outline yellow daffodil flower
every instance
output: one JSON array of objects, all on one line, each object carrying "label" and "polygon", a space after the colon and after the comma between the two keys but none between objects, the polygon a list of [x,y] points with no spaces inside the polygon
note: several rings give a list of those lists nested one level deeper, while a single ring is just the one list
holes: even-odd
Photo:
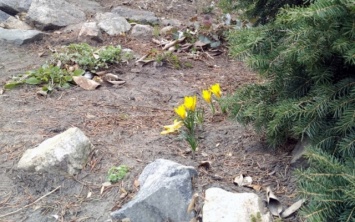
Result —
[{"label": "yellow daffodil flower", "polygon": [[187,114],[184,103],[183,105],[181,105],[178,107],[174,109],[176,113],[177,114],[179,115],[181,119],[185,119]]},{"label": "yellow daffodil flower", "polygon": [[179,130],[183,125],[182,121],[179,121],[175,119],[173,124],[172,125],[168,125],[164,126],[164,131],[161,132],[161,135],[165,135],[171,133],[173,133]]},{"label": "yellow daffodil flower", "polygon": [[197,96],[188,96],[184,97],[184,105],[186,109],[191,111],[195,111],[197,100]]},{"label": "yellow daffodil flower", "polygon": [[205,101],[209,104],[211,104],[211,92],[208,90],[203,90],[202,92],[202,96]]},{"label": "yellow daffodil flower", "polygon": [[218,98],[220,98],[222,93],[221,92],[220,85],[217,83],[215,84],[210,87],[210,91]]}]

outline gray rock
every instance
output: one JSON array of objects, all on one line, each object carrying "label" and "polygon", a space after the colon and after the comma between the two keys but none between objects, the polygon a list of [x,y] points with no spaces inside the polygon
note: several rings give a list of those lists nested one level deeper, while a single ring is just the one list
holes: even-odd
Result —
[{"label": "gray rock", "polygon": [[187,222],[192,219],[193,215],[187,214],[187,209],[192,196],[192,185],[191,178],[197,176],[196,170],[192,167],[185,166],[168,160],[159,159],[146,166],[138,180],[140,184],[141,188],[140,190],[133,200],[124,205],[120,210],[111,213],[111,217],[117,219],[130,218],[130,220],[134,222],[147,221],[154,221]]},{"label": "gray rock", "polygon": [[153,27],[149,26],[151,25],[145,25],[137,24],[132,28],[131,32],[131,36],[136,39],[146,40],[150,40],[152,38],[153,34]]},{"label": "gray rock", "polygon": [[9,18],[10,16],[10,15],[0,10],[0,22],[2,22]]},{"label": "gray rock", "polygon": [[11,15],[15,15],[20,12],[27,12],[30,7],[32,0],[0,0],[0,10],[1,10]]},{"label": "gray rock", "polygon": [[89,155],[93,148],[93,147],[89,140],[81,130],[75,127],[69,129],[64,132],[46,140],[36,147],[25,151],[18,164],[18,168],[30,171],[42,171],[61,174],[69,173],[71,175],[78,173],[86,162]]},{"label": "gray rock", "polygon": [[165,26],[169,26],[180,27],[182,24],[179,20],[175,19],[162,19],[161,22],[161,24]]},{"label": "gray rock", "polygon": [[97,22],[88,22],[83,24],[79,34],[78,37],[79,41],[92,40],[99,42],[102,42],[102,34],[96,23]]},{"label": "gray rock", "polygon": [[40,30],[52,30],[57,29],[73,24],[79,23],[85,20],[86,16],[84,12],[79,9],[75,6],[63,0],[33,0],[33,1],[27,15],[27,20],[32,23]]},{"label": "gray rock", "polygon": [[113,13],[108,12],[106,13],[98,13],[95,18],[98,22],[98,26],[104,31],[108,34],[112,36],[113,35],[118,35],[126,32],[130,30],[131,29],[131,25],[129,24],[125,18]]},{"label": "gray rock", "polygon": [[205,193],[205,202],[203,208],[203,221],[206,222],[248,222],[253,221],[252,218],[258,219],[254,221],[265,222],[271,222],[272,220],[270,213],[263,213],[265,212],[262,200],[254,193],[231,193],[219,188],[208,188]]},{"label": "gray rock", "polygon": [[25,30],[29,30],[33,29],[33,28],[24,22],[12,16],[11,16],[4,22],[3,23],[4,27],[8,29],[16,29]]},{"label": "gray rock", "polygon": [[140,23],[157,24],[159,23],[159,19],[157,18],[153,12],[148,12],[150,11],[132,9],[127,7],[121,6],[112,9],[112,13],[115,13],[121,16],[126,18],[126,19]]},{"label": "gray rock", "polygon": [[104,10],[104,9],[100,4],[98,1],[94,0],[65,0],[69,3],[73,5],[74,5],[79,8],[83,11],[88,13],[92,15],[96,14],[98,12],[103,12]]},{"label": "gray rock", "polygon": [[21,45],[29,43],[43,39],[44,33],[41,32],[36,30],[24,30],[10,29],[6,29],[0,28],[0,40],[4,40],[17,45]]}]

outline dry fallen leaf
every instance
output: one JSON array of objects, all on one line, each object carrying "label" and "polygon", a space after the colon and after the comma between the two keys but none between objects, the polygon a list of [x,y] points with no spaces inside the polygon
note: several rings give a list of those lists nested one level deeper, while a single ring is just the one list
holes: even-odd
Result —
[{"label": "dry fallen leaf", "polygon": [[283,209],[281,204],[277,197],[272,192],[270,187],[267,187],[266,190],[267,195],[267,199],[268,207],[273,216],[279,216]]},{"label": "dry fallen leaf", "polygon": [[282,212],[281,217],[284,218],[288,217],[297,211],[302,205],[305,201],[305,199],[302,199],[293,204],[285,210]]},{"label": "dry fallen leaf", "polygon": [[134,181],[134,185],[137,189],[140,185],[140,184],[138,180],[137,179]]},{"label": "dry fallen leaf", "polygon": [[240,187],[243,186],[248,186],[252,184],[252,178],[249,176],[245,176],[242,174],[236,177],[235,178],[233,182]]},{"label": "dry fallen leaf", "polygon": [[125,198],[128,194],[128,193],[124,188],[120,188],[121,196],[120,194],[120,199],[121,199]]},{"label": "dry fallen leaf", "polygon": [[251,185],[246,185],[246,186],[251,188],[257,191],[260,191],[262,187],[260,185],[254,184],[249,184]]},{"label": "dry fallen leaf", "polygon": [[73,78],[74,82],[82,88],[86,90],[93,90],[97,88],[97,87],[101,85],[100,84],[93,80],[88,79],[83,76],[73,76]]},{"label": "dry fallen leaf", "polygon": [[112,185],[111,182],[104,182],[102,185],[100,192],[100,196],[104,191],[106,186],[107,187],[108,187]]},{"label": "dry fallen leaf", "polygon": [[188,20],[191,22],[197,21],[198,20],[198,16],[197,15],[192,17]]},{"label": "dry fallen leaf", "polygon": [[86,198],[88,199],[89,198],[92,196],[92,192],[89,191]]},{"label": "dry fallen leaf", "polygon": [[199,195],[197,194],[199,193],[195,193],[192,197],[192,198],[187,209],[187,213],[189,214],[192,210],[194,210],[197,199]]}]

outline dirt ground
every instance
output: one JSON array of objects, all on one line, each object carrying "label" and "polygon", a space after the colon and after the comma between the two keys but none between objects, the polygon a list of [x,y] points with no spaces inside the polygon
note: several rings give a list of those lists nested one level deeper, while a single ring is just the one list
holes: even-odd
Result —
[{"label": "dirt ground", "polygon": [[[180,104],[184,96],[196,94],[214,83],[220,83],[224,95],[231,94],[237,88],[243,84],[256,81],[257,77],[240,62],[231,60],[226,50],[221,56],[199,60],[189,60],[193,68],[177,70],[167,66],[157,67],[150,65],[144,66],[140,72],[131,72],[136,68],[133,61],[129,64],[110,67],[109,71],[118,75],[127,83],[118,87],[103,86],[95,91],[86,91],[78,87],[73,87],[67,90],[56,91],[45,98],[36,96],[37,87],[25,86],[3,93],[0,97],[0,221],[12,222],[25,221],[33,222],[58,221],[110,221],[109,212],[117,209],[132,198],[138,190],[133,184],[147,164],[159,158],[169,159],[179,163],[196,167],[200,173],[194,187],[201,196],[207,188],[218,187],[235,192],[255,192],[265,201],[265,188],[270,185],[285,207],[294,202],[296,193],[293,179],[289,151],[269,151],[261,136],[255,133],[251,128],[242,126],[221,114],[214,117],[206,113],[204,126],[200,133],[198,151],[194,160],[186,151],[189,147],[186,142],[174,135],[164,136],[160,135],[163,126],[171,123],[174,118],[173,108]],[[95,147],[95,151],[91,156],[85,169],[75,177],[53,175],[46,173],[28,173],[16,169],[17,163],[26,149],[34,147],[46,139],[66,130],[73,126],[78,127],[88,136]],[[18,47],[0,43],[0,86],[12,76],[40,66],[49,57],[38,57],[43,52],[50,54],[48,46],[53,48],[78,41],[74,38],[77,33],[63,33],[57,34],[51,33],[43,41],[30,45]],[[99,2],[108,10],[113,6],[125,4],[133,8],[141,8],[155,12],[159,17],[174,18],[186,22],[196,11],[196,4],[188,1],[133,1],[103,0]],[[153,43],[134,40],[127,37],[118,37],[112,38],[106,36],[102,44],[118,44],[132,49],[141,56],[152,48],[158,48]],[[130,172],[127,178],[100,194],[101,184],[107,180],[107,172],[110,168],[123,164],[129,166]],[[233,178],[241,174],[251,176],[255,184],[263,188],[259,191],[233,185]],[[207,170],[198,164],[203,161],[212,161],[211,168]],[[297,221],[297,215],[284,221]],[[122,189],[127,191],[129,195],[122,197]],[[57,191],[44,196],[59,186]],[[44,198],[32,205],[40,197]],[[199,105],[205,106],[200,99]],[[87,199],[88,192],[93,194]],[[11,211],[16,213],[7,216]],[[203,204],[202,198],[198,204]]]}]

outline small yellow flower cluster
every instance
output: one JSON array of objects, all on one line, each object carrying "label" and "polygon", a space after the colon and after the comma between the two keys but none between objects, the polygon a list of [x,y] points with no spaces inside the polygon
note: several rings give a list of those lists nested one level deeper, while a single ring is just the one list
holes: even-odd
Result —
[{"label": "small yellow flower cluster", "polygon": [[213,85],[207,90],[203,90],[202,92],[202,96],[205,101],[209,104],[211,104],[212,100],[212,93],[217,99],[221,98],[221,94],[222,94],[220,87],[221,86],[217,83]]},{"label": "small yellow flower cluster", "polygon": [[215,113],[215,109],[214,106],[212,102],[212,94],[214,95],[217,100],[221,98],[222,93],[220,87],[221,86],[217,83],[213,85],[207,90],[202,90],[202,96],[206,103],[210,105],[212,110],[212,115],[216,114]]},{"label": "small yellow flower cluster", "polygon": [[[194,126],[195,117],[191,119],[190,116],[195,116],[194,112],[195,113],[197,101],[197,97],[196,95],[194,96],[188,96],[184,97],[184,103],[174,109],[175,113],[179,116],[182,121],[174,120],[174,124],[165,126],[164,127],[165,130],[160,133],[163,134],[163,135],[176,132],[177,131],[184,125],[188,127],[193,128]],[[222,93],[221,92],[220,85],[217,83],[213,85],[207,90],[203,90],[202,93],[202,97],[207,103],[211,105],[214,115],[214,108],[212,102],[212,95],[214,95],[216,99],[220,98]],[[196,111],[197,114],[200,111]],[[194,129],[189,129],[192,130]]]},{"label": "small yellow flower cluster", "polygon": [[177,113],[180,118],[184,120],[185,119],[187,115],[187,111],[195,111],[196,108],[197,98],[196,96],[188,96],[184,97],[184,103],[178,107],[174,109],[176,113]]}]

